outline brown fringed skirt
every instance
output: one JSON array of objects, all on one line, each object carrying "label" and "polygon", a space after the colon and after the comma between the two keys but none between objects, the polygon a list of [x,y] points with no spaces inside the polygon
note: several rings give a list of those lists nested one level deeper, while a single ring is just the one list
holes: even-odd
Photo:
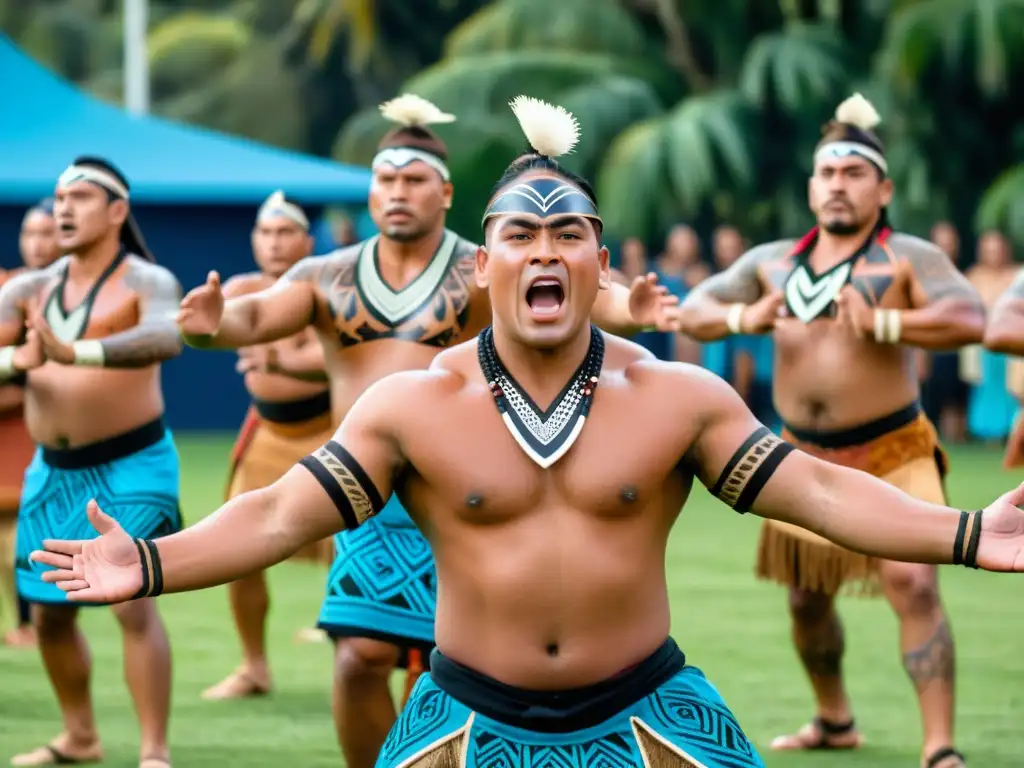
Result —
[{"label": "brown fringed skirt", "polygon": [[[782,437],[802,451],[823,460],[867,472],[923,500],[945,504],[944,479],[948,469],[947,458],[939,445],[936,430],[915,404],[888,416],[848,430],[817,433],[785,428]],[[777,521],[766,520],[763,525],[757,555],[756,574],[759,579],[774,581],[788,587],[834,595],[847,586],[854,595],[875,596],[880,593],[879,564],[876,559],[842,548],[803,528]]]},{"label": "brown fringed skirt", "polygon": [[[254,406],[247,414],[232,452],[226,492],[226,499],[271,485],[286,473],[304,456],[312,452],[332,438],[333,426],[330,412],[300,421],[277,422],[262,418]],[[334,544],[330,537],[300,550],[292,559],[330,565],[334,557]]]}]

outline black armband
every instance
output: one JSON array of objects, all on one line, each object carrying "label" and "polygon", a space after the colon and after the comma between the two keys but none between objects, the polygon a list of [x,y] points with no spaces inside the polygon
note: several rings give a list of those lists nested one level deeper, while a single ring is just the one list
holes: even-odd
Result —
[{"label": "black armband", "polygon": [[962,565],[972,568],[978,569],[976,560],[982,524],[983,510],[972,512],[961,511],[959,523],[955,539],[952,561],[954,565]]},{"label": "black armband", "polygon": [[142,586],[132,599],[138,599],[152,597],[156,597],[163,592],[163,582],[162,567],[158,550],[155,541],[136,538],[134,542],[139,554],[142,573]]},{"label": "black armband", "polygon": [[793,446],[780,439],[766,427],[762,426],[755,430],[730,458],[714,486],[709,490],[713,495],[741,514],[749,511],[756,498],[783,459],[793,450]]},{"label": "black armband", "polygon": [[309,470],[327,493],[343,518],[346,529],[354,529],[382,510],[384,504],[373,482],[358,462],[345,448],[333,440],[300,460],[299,464]]}]

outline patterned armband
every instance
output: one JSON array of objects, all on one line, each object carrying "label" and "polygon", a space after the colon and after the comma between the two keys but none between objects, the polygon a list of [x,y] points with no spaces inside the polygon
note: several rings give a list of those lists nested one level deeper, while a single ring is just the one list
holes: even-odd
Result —
[{"label": "patterned armband", "polygon": [[139,599],[151,597],[156,597],[163,592],[163,577],[160,557],[155,541],[137,538],[134,541],[139,554],[142,573],[142,586],[132,599]]},{"label": "patterned armband", "polygon": [[358,462],[345,448],[335,441],[331,440],[311,454],[302,458],[299,463],[310,471],[327,493],[339,511],[347,529],[354,529],[382,510],[384,504],[372,480]]},{"label": "patterned armband", "polygon": [[793,450],[793,446],[783,441],[767,428],[762,426],[755,430],[731,457],[715,484],[709,492],[741,514],[749,511],[756,498],[784,458]]},{"label": "patterned armband", "polygon": [[975,569],[979,568],[976,561],[982,523],[983,510],[972,512],[961,511],[959,523],[955,539],[952,561],[954,565],[962,565]]}]

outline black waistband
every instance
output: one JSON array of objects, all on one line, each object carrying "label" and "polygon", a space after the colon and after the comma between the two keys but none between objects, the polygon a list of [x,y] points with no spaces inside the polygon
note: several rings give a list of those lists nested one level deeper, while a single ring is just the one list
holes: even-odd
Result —
[{"label": "black waistband", "polygon": [[564,733],[585,729],[606,721],[631,705],[651,694],[685,667],[685,655],[670,637],[648,658],[633,668],[615,677],[590,686],[564,691],[532,691],[509,686],[451,660],[435,649],[431,655],[430,674],[435,683],[445,692],[472,710],[501,723],[535,732]]},{"label": "black waistband", "polygon": [[42,459],[47,464],[58,469],[83,469],[109,463],[141,451],[159,442],[165,436],[166,430],[162,417],[127,432],[101,441],[82,446],[65,449],[42,447]]},{"label": "black waistband", "polygon": [[331,400],[329,390],[303,399],[283,402],[262,400],[254,397],[253,404],[260,417],[266,421],[284,424],[294,424],[309,421],[330,412],[331,408]]},{"label": "black waistband", "polygon": [[915,402],[891,414],[857,426],[841,430],[819,431],[795,428],[787,424],[785,428],[797,441],[804,442],[824,449],[838,449],[863,445],[886,435],[915,421],[920,413],[920,405]]}]

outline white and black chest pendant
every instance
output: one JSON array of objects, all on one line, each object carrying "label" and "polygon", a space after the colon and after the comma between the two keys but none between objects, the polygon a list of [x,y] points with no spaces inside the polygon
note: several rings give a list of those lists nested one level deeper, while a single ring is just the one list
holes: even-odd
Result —
[{"label": "white and black chest pendant", "polygon": [[789,313],[804,323],[809,323],[827,313],[841,290],[849,282],[857,256],[841,262],[820,275],[816,273],[805,258],[798,258],[796,265],[787,277],[784,288],[784,298]]},{"label": "white and black chest pendant", "polygon": [[540,409],[529,395],[522,389],[503,365],[494,346],[492,329],[488,327],[479,335],[478,357],[481,368],[506,427],[526,455],[542,468],[550,467],[567,453],[579,436],[587,418],[603,365],[604,341],[600,331],[592,325],[590,345],[583,361],[561,392],[546,410]]}]

